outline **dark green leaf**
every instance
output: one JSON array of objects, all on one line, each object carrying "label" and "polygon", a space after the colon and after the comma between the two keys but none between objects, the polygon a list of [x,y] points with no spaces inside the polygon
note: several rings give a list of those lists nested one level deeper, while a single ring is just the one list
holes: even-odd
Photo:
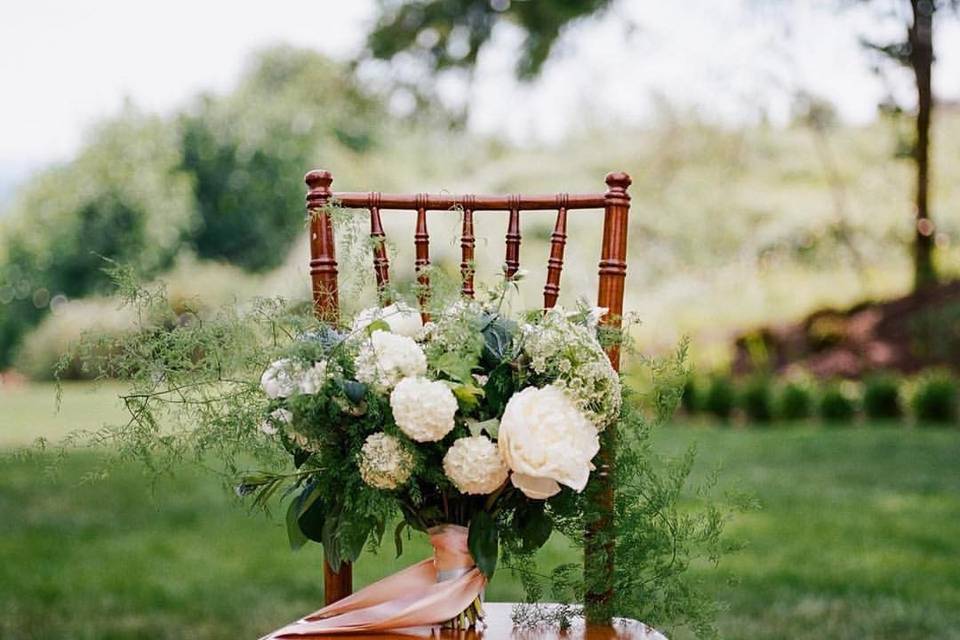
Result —
[{"label": "dark green leaf", "polygon": [[298,522],[299,514],[299,499],[293,499],[289,504],[286,516],[286,527],[290,546],[292,550],[297,550],[304,546],[309,539],[303,533]]},{"label": "dark green leaf", "polygon": [[367,385],[362,383],[350,380],[346,380],[343,384],[344,393],[353,404],[359,404],[365,397],[367,390]]},{"label": "dark green leaf", "polygon": [[325,558],[333,571],[339,571],[342,562],[341,557],[338,537],[339,531],[339,514],[329,514],[323,523],[321,539],[324,548]]},{"label": "dark green leaf", "polygon": [[518,510],[515,519],[515,525],[523,543],[524,551],[535,551],[544,545],[552,534],[553,524],[551,518],[546,514],[543,503],[529,503],[529,508]]},{"label": "dark green leaf", "polygon": [[307,506],[302,506],[297,520],[300,530],[307,538],[316,542],[324,542],[323,537],[323,531],[325,530],[326,520],[325,506],[321,500],[316,500]]},{"label": "dark green leaf", "polygon": [[294,466],[299,469],[312,455],[312,453],[300,448],[296,448],[293,454],[294,456]]},{"label": "dark green leaf", "polygon": [[496,416],[501,414],[507,402],[513,393],[513,383],[512,372],[510,366],[504,363],[496,367],[491,373],[484,387],[484,391],[491,416]]},{"label": "dark green leaf", "polygon": [[483,330],[484,346],[482,351],[481,362],[486,368],[493,368],[500,364],[509,355],[512,344],[512,335],[516,328],[515,323],[498,317]]},{"label": "dark green leaf", "polygon": [[487,511],[480,511],[473,516],[470,523],[468,535],[468,547],[481,572],[488,578],[492,578],[496,568],[498,557],[498,533],[495,521]]}]

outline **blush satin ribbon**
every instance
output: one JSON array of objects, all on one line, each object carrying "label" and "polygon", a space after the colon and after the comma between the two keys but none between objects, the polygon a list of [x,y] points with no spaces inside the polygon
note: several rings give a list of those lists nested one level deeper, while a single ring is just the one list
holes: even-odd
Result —
[{"label": "blush satin ribbon", "polygon": [[[456,525],[442,525],[429,530],[434,557],[422,561],[370,585],[351,595],[265,636],[260,640],[271,640],[363,632],[371,632],[432,626],[441,624],[459,615],[481,594],[486,584],[486,579],[476,566],[467,546],[468,528]],[[456,577],[438,582],[438,575]]]}]

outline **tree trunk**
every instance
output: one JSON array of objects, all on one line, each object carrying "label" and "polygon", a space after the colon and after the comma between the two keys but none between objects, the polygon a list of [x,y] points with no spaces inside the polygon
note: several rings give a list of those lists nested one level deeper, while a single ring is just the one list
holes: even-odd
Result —
[{"label": "tree trunk", "polygon": [[937,278],[933,257],[935,227],[930,217],[928,201],[929,183],[929,139],[933,101],[931,81],[933,58],[933,23],[934,3],[930,0],[911,0],[913,23],[908,29],[908,41],[910,45],[909,61],[916,78],[918,105],[916,125],[916,142],[914,150],[917,170],[916,195],[916,218],[914,248],[914,291],[936,283]]}]

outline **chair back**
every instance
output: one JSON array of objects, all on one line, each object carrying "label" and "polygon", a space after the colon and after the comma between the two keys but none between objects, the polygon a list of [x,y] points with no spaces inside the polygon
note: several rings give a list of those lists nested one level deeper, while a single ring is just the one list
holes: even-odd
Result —
[{"label": "chair back", "polygon": [[[388,304],[389,265],[381,214],[399,211],[416,211],[414,238],[415,259],[421,315],[427,320],[426,305],[429,294],[430,239],[427,212],[462,212],[461,247],[461,294],[467,297],[474,297],[474,266],[475,254],[474,215],[488,212],[506,212],[508,216],[503,269],[507,276],[514,276],[520,267],[521,212],[556,211],[543,294],[545,308],[553,308],[559,295],[567,235],[568,213],[601,209],[604,215],[600,257],[597,305],[608,310],[600,323],[619,328],[623,308],[630,195],[626,192],[632,181],[627,173],[617,172],[606,175],[607,188],[603,193],[536,195],[503,195],[391,194],[376,192],[335,192],[331,190],[333,178],[329,171],[315,170],[306,174],[307,210],[310,222],[310,269],[315,313],[320,320],[336,322],[340,313],[335,237],[327,206],[335,203],[347,209],[364,209],[368,211],[373,242],[372,265],[382,303]],[[613,537],[597,535],[612,527],[613,505],[612,467],[615,429],[606,429],[602,435],[601,450],[596,459],[597,470],[588,487],[590,503],[596,508],[594,518],[588,518],[585,545],[585,562],[598,569],[601,578],[587,595],[587,605],[601,606],[610,598],[613,572]],[[335,573],[325,561],[324,583],[326,603],[333,603],[352,592],[352,568],[348,563]],[[611,345],[607,353],[614,368],[619,370],[619,348]]]}]

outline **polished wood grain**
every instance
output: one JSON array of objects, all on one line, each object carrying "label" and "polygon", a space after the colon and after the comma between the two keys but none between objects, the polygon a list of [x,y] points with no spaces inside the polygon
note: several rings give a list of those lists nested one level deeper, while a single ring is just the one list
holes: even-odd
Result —
[{"label": "polished wood grain", "polygon": [[[667,640],[660,633],[645,624],[632,620],[618,619],[607,625],[584,625],[582,619],[575,620],[571,629],[564,631],[548,627],[527,628],[515,627],[512,622],[511,615],[514,605],[510,603],[488,603],[484,605],[485,611],[485,626],[478,630],[455,631],[451,630],[408,630],[370,634],[352,634],[340,636],[352,640],[409,640],[420,637],[438,640]],[[330,638],[339,636],[296,636],[301,640],[308,640],[312,638]]]},{"label": "polished wood grain", "polygon": [[[391,194],[376,192],[331,192],[332,176],[329,171],[315,170],[307,174],[307,209],[310,217],[311,253],[310,269],[316,315],[325,321],[338,322],[339,314],[335,245],[332,225],[327,209],[328,204],[370,210],[371,235],[374,239],[374,267],[381,292],[385,291],[390,277],[380,214],[386,211],[416,211],[414,239],[418,294],[424,321],[429,319],[425,310],[429,295],[429,235],[427,227],[427,213],[431,211],[462,212],[461,249],[462,294],[468,297],[474,296],[475,243],[474,216],[477,212],[508,211],[504,271],[509,276],[514,275],[520,267],[521,214],[526,211],[557,210],[557,218],[552,236],[544,303],[545,309],[555,305],[560,292],[560,280],[567,237],[567,214],[574,211],[604,209],[603,236],[599,266],[598,305],[609,310],[601,321],[605,326],[620,327],[623,309],[628,223],[630,200],[627,190],[632,180],[626,173],[618,172],[606,175],[606,192],[586,194],[514,195]],[[611,535],[601,535],[612,530],[613,496],[613,462],[616,445],[613,428],[602,434],[600,455],[596,458],[597,472],[592,475],[588,488],[591,511],[585,536],[585,562],[598,573],[586,596],[587,616],[591,622],[608,622],[614,562],[614,542]],[[326,602],[330,603],[351,593],[351,565],[345,565],[338,574],[325,567]],[[619,371],[619,348],[611,347],[607,352],[613,367]],[[535,636],[547,638],[642,637],[607,635]],[[494,636],[491,630],[485,637],[530,637],[510,635]]]},{"label": "polished wood grain", "polygon": [[381,303],[385,306],[391,304],[388,293],[389,279],[389,263],[386,244],[386,236],[382,224],[379,205],[379,193],[371,192],[368,200],[370,214],[371,226],[370,234],[373,247],[373,261],[378,294]]},{"label": "polished wood grain", "polygon": [[554,229],[551,235],[551,249],[548,264],[547,281],[544,288],[544,308],[549,309],[555,306],[560,290],[560,282],[567,234],[566,233],[567,221],[566,194],[561,194],[558,198],[558,212],[555,223]]},{"label": "polished wood grain", "polygon": [[475,294],[474,286],[475,264],[475,246],[476,242],[474,231],[472,200],[472,195],[464,204],[461,234],[461,292],[464,297],[473,298]]}]

